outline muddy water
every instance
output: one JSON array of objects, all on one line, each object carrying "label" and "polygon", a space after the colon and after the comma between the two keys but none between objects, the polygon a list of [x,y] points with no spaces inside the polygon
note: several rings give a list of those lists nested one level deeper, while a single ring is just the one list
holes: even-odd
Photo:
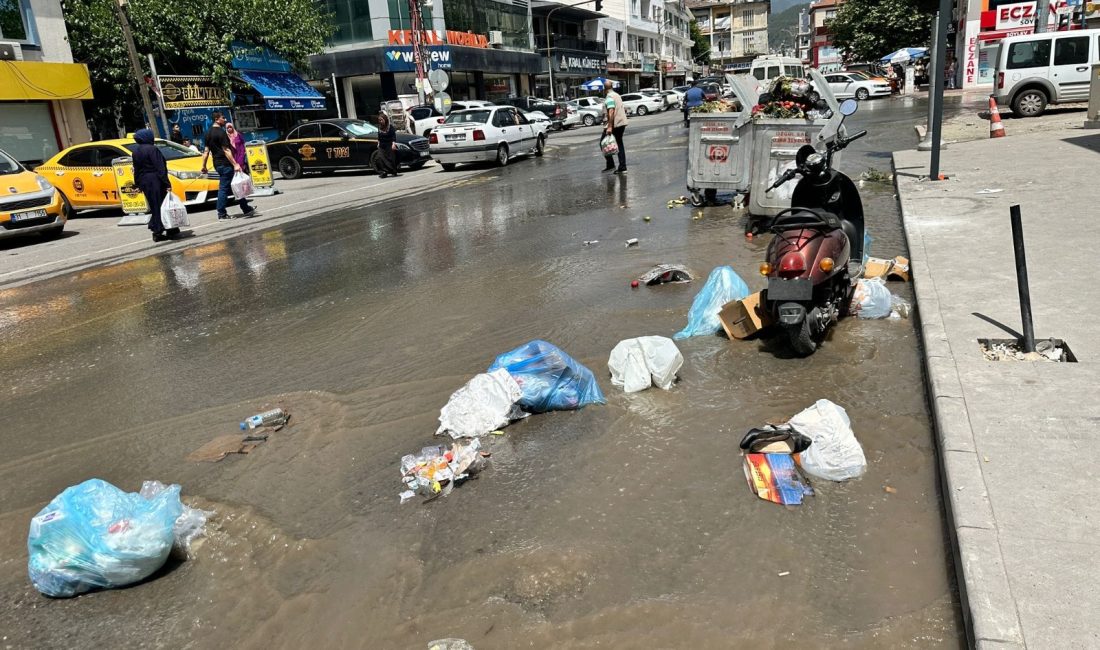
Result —
[{"label": "muddy water", "polygon": [[[686,361],[675,389],[624,395],[606,380],[606,355],[620,338],[678,331],[698,284],[630,290],[629,280],[657,262],[679,262],[704,274],[717,264],[731,263],[755,290],[764,241],[745,242],[740,215],[727,208],[667,210],[664,201],[682,192],[684,133],[661,116],[637,120],[628,178],[602,177],[588,147],[561,149],[493,171],[447,191],[314,219],[255,235],[0,292],[0,407],[4,414],[0,471],[0,629],[10,647],[68,647],[77,643],[133,647],[423,647],[431,639],[456,635],[480,649],[525,647],[718,648],[757,646],[930,648],[963,646],[912,321],[844,321],[813,358],[790,359],[780,341],[700,337],[679,343]],[[62,488],[95,475],[134,490],[148,477],[182,484],[186,501],[217,513],[194,561],[174,563],[143,585],[60,601],[44,600],[25,579],[25,537],[28,518]],[[533,417],[486,441],[493,454],[489,470],[442,500],[398,505],[398,458],[431,442],[438,410],[453,390],[505,351],[534,337],[551,340],[597,372],[609,405]],[[745,487],[736,444],[745,430],[771,417],[789,415],[825,397],[846,407],[870,464],[866,477],[843,485],[814,481],[818,496],[790,511],[757,499]],[[187,463],[184,456],[254,412],[275,403],[292,409],[295,423],[250,454],[211,464]],[[890,189],[883,187],[868,197],[876,252],[905,252]],[[897,148],[877,135],[848,160],[852,169],[889,164],[874,152]],[[862,118],[869,123],[898,118],[881,109]]]}]

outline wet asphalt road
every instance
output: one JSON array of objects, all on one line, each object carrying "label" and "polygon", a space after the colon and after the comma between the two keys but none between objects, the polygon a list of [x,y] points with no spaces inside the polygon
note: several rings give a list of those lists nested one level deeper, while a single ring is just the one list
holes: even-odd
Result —
[{"label": "wet asphalt road", "polygon": [[[743,216],[729,207],[665,209],[666,200],[683,193],[686,133],[669,115],[635,119],[627,134],[631,170],[625,178],[603,175],[593,145],[554,148],[542,159],[519,160],[442,191],[324,215],[186,250],[90,270],[0,292],[0,443],[0,629],[11,648],[107,645],[118,647],[333,647],[422,648],[435,637],[463,637],[477,647],[827,647],[956,648],[965,645],[947,543],[914,321],[844,321],[811,359],[790,359],[780,339],[736,342],[703,336],[678,343],[686,361],[676,388],[625,396],[607,380],[606,355],[622,338],[678,331],[700,283],[631,290],[628,281],[658,262],[683,262],[703,276],[718,264],[731,264],[755,290],[765,241],[743,239]],[[180,483],[186,500],[217,513],[194,562],[174,563],[142,585],[55,602],[41,597],[27,582],[25,544],[28,519],[61,489],[94,476],[135,491],[145,478]],[[432,443],[438,411],[452,391],[501,353],[535,337],[553,341],[597,373],[609,405],[531,417],[488,440],[491,468],[443,500],[398,505],[399,457]],[[818,495],[789,511],[752,497],[743,480],[737,444],[744,431],[771,418],[793,414],[823,397],[846,407],[870,464],[866,477],[843,485],[814,481]],[[847,151],[843,170],[889,169],[889,151],[913,145],[923,106],[889,100],[864,103],[849,125],[871,131]],[[292,409],[295,423],[252,453],[213,464],[188,462],[187,454],[272,403]],[[891,185],[864,187],[874,255],[906,253]]]}]

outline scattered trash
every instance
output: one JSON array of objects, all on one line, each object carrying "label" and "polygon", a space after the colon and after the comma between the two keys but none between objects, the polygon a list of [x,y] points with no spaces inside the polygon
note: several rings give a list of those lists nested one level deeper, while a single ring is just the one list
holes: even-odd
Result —
[{"label": "scattered trash", "polygon": [[577,409],[589,404],[605,404],[606,400],[592,372],[555,346],[542,340],[533,340],[496,358],[488,372],[502,368],[506,369],[519,385],[522,395],[517,403],[525,412],[538,413],[553,410],[564,410]]},{"label": "scattered trash", "polygon": [[894,494],[898,491],[896,489],[890,486],[884,486],[884,491],[889,494]]},{"label": "scattered trash", "polygon": [[584,247],[585,246],[592,246],[600,244],[599,240],[587,240],[583,242]]},{"label": "scattered trash", "polygon": [[1031,361],[1054,362],[1066,362],[1075,360],[1064,343],[1058,339],[1036,340],[1036,352],[1028,353],[1024,352],[1021,344],[1014,340],[979,340],[980,346],[986,359],[992,361]]},{"label": "scattered trash", "polygon": [[243,437],[239,433],[220,436],[208,442],[189,454],[185,459],[190,462],[217,462],[229,455],[238,454],[248,454],[265,441],[267,436],[258,437],[250,434]]},{"label": "scattered trash", "polygon": [[473,646],[463,639],[453,638],[448,638],[430,642],[428,645],[428,650],[474,650]]},{"label": "scattered trash", "polygon": [[641,285],[640,284],[638,280],[632,280],[630,284],[631,288],[637,288]]},{"label": "scattered trash", "polygon": [[997,188],[996,189],[992,188],[986,188],[976,192],[976,194],[982,195],[987,194],[992,194],[999,193],[1005,190]]},{"label": "scattered trash", "polygon": [[725,304],[718,315],[719,320],[728,337],[739,339],[745,339],[771,324],[772,320],[771,315],[766,311],[762,302],[762,292],[757,292],[739,300],[733,301]]},{"label": "scattered trash", "polygon": [[750,293],[746,284],[730,266],[718,266],[710,274],[706,282],[695,298],[688,314],[688,325],[682,330],[673,335],[673,339],[682,339],[694,336],[714,334],[723,327],[718,315],[724,305],[732,301],[746,298]]},{"label": "scattered trash", "polygon": [[667,283],[686,283],[691,282],[694,278],[694,273],[682,265],[668,264],[662,264],[656,266],[637,278],[637,282],[650,286]]},{"label": "scattered trash", "polygon": [[882,278],[857,280],[857,285],[853,294],[850,306],[850,312],[860,318],[867,319],[878,319],[890,317],[893,307],[893,297]]},{"label": "scattered trash", "polygon": [[870,257],[871,246],[874,239],[870,235],[868,229],[864,229],[864,234],[862,256],[862,264],[866,265]]},{"label": "scattered trash", "polygon": [[811,475],[833,481],[842,481],[862,476],[866,470],[866,461],[862,448],[850,426],[850,421],[844,409],[829,400],[822,399],[791,418],[788,423],[794,430],[809,437],[812,441],[810,447],[800,454],[801,465]]},{"label": "scattered trash", "polygon": [[789,575],[790,575],[790,571],[784,571],[777,574],[778,577],[785,577]]},{"label": "scattered trash", "polygon": [[646,215],[648,216],[644,216],[643,219],[646,222],[650,222],[652,218],[653,217]]},{"label": "scattered trash", "polygon": [[277,408],[252,416],[240,423],[240,429],[245,430],[254,429],[262,427],[279,427],[287,423],[291,415],[281,408]]},{"label": "scattered trash", "polygon": [[639,240],[636,238],[631,238],[626,241],[625,246],[628,247],[634,246],[638,245]]},{"label": "scattered trash", "polygon": [[512,421],[527,416],[515,405],[522,395],[519,384],[506,369],[497,369],[487,373],[478,374],[452,394],[446,405],[442,408],[439,417],[440,425],[435,435],[447,433],[453,438],[482,436],[507,425]]},{"label": "scattered trash", "polygon": [[893,176],[894,175],[871,168],[861,174],[860,180],[868,182],[879,183],[888,183],[893,181]]},{"label": "scattered trash", "polygon": [[402,504],[413,497],[406,497],[407,492],[432,497],[449,494],[457,483],[464,481],[482,469],[484,456],[479,455],[480,441],[477,437],[467,440],[456,440],[450,449],[445,450],[438,446],[424,447],[419,454],[409,454],[402,457],[400,466],[403,483],[407,489],[400,494]]},{"label": "scattered trash", "polygon": [[495,435],[502,436],[506,433],[502,430],[495,430],[491,432],[491,435]]},{"label": "scattered trash", "polygon": [[765,424],[765,426],[753,428],[747,432],[740,442],[740,448],[746,453],[775,453],[798,454],[804,451],[811,446],[812,442],[809,437],[796,431],[786,424],[778,425]]},{"label": "scattered trash", "polygon": [[202,533],[206,513],[188,508],[179,500],[180,486],[147,482],[140,493],[128,493],[101,479],[91,479],[65,490],[56,497],[31,520],[28,538],[28,571],[31,582],[39,592],[52,597],[70,597],[97,588],[115,588],[141,581],[161,568],[176,542],[189,549],[191,539]]},{"label": "scattered trash", "polygon": [[623,387],[625,393],[642,391],[653,385],[668,391],[675,381],[678,370],[682,367],[684,359],[674,342],[666,337],[656,336],[646,336],[620,341],[611,351],[608,366],[611,374],[612,384]]},{"label": "scattered trash", "polygon": [[[192,542],[205,533],[205,525],[208,518],[215,513],[182,505],[182,512],[173,525],[173,549],[187,559],[193,559]],[[166,485],[158,481],[144,481],[140,490],[139,494],[146,499],[152,500],[163,492],[175,489],[177,496],[181,488],[177,485]]]},{"label": "scattered trash", "polygon": [[889,318],[893,320],[904,319],[908,319],[911,311],[911,306],[909,302],[899,296],[891,294],[891,312]]},{"label": "scattered trash", "polygon": [[863,278],[868,279],[877,278],[881,277],[894,280],[909,281],[909,260],[901,255],[891,259],[868,257],[864,265],[864,271]]},{"label": "scattered trash", "polygon": [[764,500],[783,505],[801,505],[804,496],[813,496],[814,492],[808,484],[803,482],[792,455],[780,453],[776,454],[772,453],[764,454],[750,453],[745,455],[743,468],[750,488],[755,495]]},{"label": "scattered trash", "polygon": [[403,504],[416,496],[416,492],[409,490],[405,490],[399,494],[400,504]]}]

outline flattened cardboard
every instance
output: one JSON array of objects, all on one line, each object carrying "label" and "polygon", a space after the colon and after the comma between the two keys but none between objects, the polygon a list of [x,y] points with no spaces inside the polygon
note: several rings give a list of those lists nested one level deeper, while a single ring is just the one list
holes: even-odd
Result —
[{"label": "flattened cardboard", "polygon": [[864,278],[869,279],[880,277],[888,279],[893,279],[905,281],[909,281],[909,260],[902,256],[898,256],[892,259],[888,259],[869,257],[864,267]]},{"label": "flattened cardboard", "polygon": [[750,488],[760,499],[783,505],[801,505],[804,496],[813,496],[813,490],[802,478],[798,471],[794,456],[789,454],[773,453],[764,454],[751,453],[744,455],[744,472]]},{"label": "flattened cardboard", "polygon": [[737,301],[732,301],[723,306],[719,314],[719,318],[728,337],[739,339],[745,339],[772,323],[770,316],[765,310],[762,301],[762,292],[757,292]]}]

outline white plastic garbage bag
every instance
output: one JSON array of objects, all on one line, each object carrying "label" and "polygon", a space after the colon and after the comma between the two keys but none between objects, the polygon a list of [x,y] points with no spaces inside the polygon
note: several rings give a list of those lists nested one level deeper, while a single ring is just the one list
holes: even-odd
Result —
[{"label": "white plastic garbage bag", "polygon": [[160,208],[162,226],[166,229],[185,227],[190,225],[186,208],[183,202],[172,192],[168,193]]},{"label": "white plastic garbage bag", "polygon": [[448,402],[441,410],[439,418],[440,424],[436,434],[448,433],[452,438],[473,437],[487,434],[527,415],[515,403],[523,396],[520,386],[504,368],[488,373],[477,374],[465,385],[453,393]]},{"label": "white plastic garbage bag", "polygon": [[859,279],[854,292],[850,308],[851,313],[865,319],[878,319],[890,316],[893,306],[892,294],[881,277],[871,279]]},{"label": "white plastic garbage bag", "polygon": [[239,171],[235,173],[231,182],[231,189],[234,196],[238,200],[246,198],[253,194],[254,189],[252,180],[250,176],[242,171]]},{"label": "white plastic garbage bag", "polygon": [[844,409],[831,401],[823,399],[789,419],[788,424],[798,432],[808,436],[812,441],[810,447],[800,455],[801,466],[813,476],[834,481],[843,481],[861,476],[865,473],[867,464],[862,448],[850,426],[850,421]]},{"label": "white plastic garbage bag", "polygon": [[614,385],[623,387],[624,391],[628,393],[642,391],[653,385],[665,390],[670,389],[684,360],[681,353],[671,339],[659,336],[647,336],[620,341],[611,352],[608,365]]}]

